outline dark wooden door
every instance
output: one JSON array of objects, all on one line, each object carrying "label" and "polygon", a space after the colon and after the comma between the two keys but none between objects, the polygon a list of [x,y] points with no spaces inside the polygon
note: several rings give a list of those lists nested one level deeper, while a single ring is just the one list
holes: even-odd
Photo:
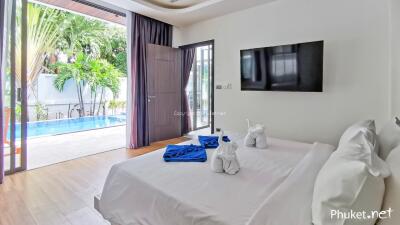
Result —
[{"label": "dark wooden door", "polygon": [[181,118],[180,114],[182,105],[181,62],[181,50],[168,47],[149,44],[147,47],[147,71],[149,123],[150,141],[152,142],[174,138],[181,136]]}]

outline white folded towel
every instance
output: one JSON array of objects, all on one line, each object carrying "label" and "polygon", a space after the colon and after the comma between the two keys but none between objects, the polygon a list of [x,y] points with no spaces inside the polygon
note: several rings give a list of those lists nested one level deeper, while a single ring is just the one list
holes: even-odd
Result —
[{"label": "white folded towel", "polygon": [[250,119],[249,121],[247,118],[248,126],[248,132],[244,140],[245,146],[251,147],[262,148],[266,148],[267,146],[267,140],[265,132],[265,126],[261,124],[259,124],[251,125]]},{"label": "white folded towel", "polygon": [[218,151],[218,147],[213,153],[211,160],[211,170],[217,173],[222,173],[224,172],[223,165],[223,161],[220,157],[220,153]]},{"label": "white folded towel", "polygon": [[221,133],[218,140],[219,144],[218,148],[215,150],[212,156],[211,161],[211,167],[212,171],[219,173],[223,173],[224,172],[228,174],[233,175],[237,173],[240,169],[240,165],[238,160],[237,157],[236,151],[238,147],[238,145],[234,142],[233,141],[229,142],[224,142],[222,139],[223,135],[223,131]]},{"label": "white folded towel", "polygon": [[229,146],[222,151],[221,158],[223,162],[223,169],[225,173],[232,175],[236,174],[240,169],[240,165],[237,156],[236,151],[238,147],[236,143],[233,142],[228,144]]}]

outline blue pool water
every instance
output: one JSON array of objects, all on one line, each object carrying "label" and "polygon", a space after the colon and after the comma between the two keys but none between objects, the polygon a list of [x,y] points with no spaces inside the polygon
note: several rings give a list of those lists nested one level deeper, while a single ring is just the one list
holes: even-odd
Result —
[{"label": "blue pool water", "polygon": [[[69,119],[50,120],[46,121],[30,122],[28,124],[28,138],[44,136],[56,135],[97,129],[110,127],[114,126],[125,125],[126,121],[126,115],[119,115],[117,116],[101,116],[85,117]],[[21,125],[16,123],[16,139],[19,139],[21,136]],[[10,130],[8,133],[8,137],[10,137]]]}]

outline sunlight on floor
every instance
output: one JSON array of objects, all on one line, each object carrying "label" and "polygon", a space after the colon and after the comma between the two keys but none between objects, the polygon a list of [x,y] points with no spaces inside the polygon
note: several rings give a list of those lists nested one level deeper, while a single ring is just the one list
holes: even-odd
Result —
[{"label": "sunlight on floor", "polygon": [[197,131],[192,131],[186,135],[186,137],[191,138],[195,137],[199,135],[210,135],[211,133],[211,128],[203,128],[205,129],[195,130]]},{"label": "sunlight on floor", "polygon": [[[32,169],[53,164],[91,155],[125,147],[126,139],[126,126],[119,126],[107,128],[73,133],[37,138],[28,139],[28,169]],[[6,163],[5,168],[9,168],[9,160],[5,160]]]}]

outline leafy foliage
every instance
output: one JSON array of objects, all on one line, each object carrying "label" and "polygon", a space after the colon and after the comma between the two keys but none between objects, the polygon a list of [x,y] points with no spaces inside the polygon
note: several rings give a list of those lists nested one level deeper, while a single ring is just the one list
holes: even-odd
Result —
[{"label": "leafy foliage", "polygon": [[107,39],[110,46],[104,46],[101,50],[101,58],[104,58],[118,69],[124,74],[126,75],[127,73],[127,57],[126,50],[127,52],[126,37],[125,30],[119,27],[115,27],[112,29],[110,29],[108,35]]},{"label": "leafy foliage", "polygon": [[114,115],[116,114],[116,110],[119,109],[123,109],[125,107],[126,103],[125,101],[121,101],[113,99],[111,100],[110,100],[108,104],[108,108],[111,109]]},{"label": "leafy foliage", "polygon": [[[127,73],[126,38],[125,30],[121,27],[111,25],[94,19],[90,19],[79,15],[75,15],[67,12],[60,13],[60,28],[62,35],[57,44],[57,48],[66,53],[70,57],[76,58],[73,63],[58,63],[52,68],[57,68],[59,73],[54,82],[55,87],[60,91],[62,91],[67,80],[74,80],[77,87],[80,109],[80,116],[84,116],[85,112],[85,106],[83,102],[82,90],[89,85],[91,92],[91,103],[89,111],[90,115],[99,114],[102,105],[105,106],[105,90],[111,90],[115,98],[118,93],[120,86],[120,77]],[[100,103],[96,106],[96,102],[98,102],[98,97]]]},{"label": "leafy foliage", "polygon": [[92,19],[66,12],[62,12],[59,17],[60,24],[60,28],[62,35],[57,44],[57,48],[65,52],[70,56],[77,55],[80,51],[91,56],[91,57],[104,59],[113,65],[123,73],[126,74],[127,70],[126,55],[126,36],[125,29],[119,26],[105,23],[95,19]]},{"label": "leafy foliage", "polygon": [[100,57],[100,48],[109,48],[108,41],[104,33],[107,33],[107,28],[105,24],[97,20],[87,18],[79,15],[75,15],[70,13],[64,13],[64,18],[62,32],[62,37],[57,45],[61,50],[66,51],[68,55],[72,55],[81,52],[92,55],[96,57]]},{"label": "leafy foliage", "polygon": [[120,86],[120,82],[119,78],[122,76],[121,72],[112,65],[105,60],[104,59],[100,59],[98,60],[91,60],[90,64],[91,68],[91,72],[92,74],[91,79],[92,83],[91,87],[95,88],[102,87],[110,89],[114,95],[117,95],[119,91]]},{"label": "leafy foliage", "polygon": [[[66,52],[68,56],[73,56],[82,53],[88,54],[92,57],[105,59],[115,67],[125,74],[127,73],[126,52],[126,38],[125,29],[119,26],[110,24],[94,19],[32,3],[28,3],[28,8],[28,86],[34,84],[43,68],[44,62],[46,58],[49,54],[54,53],[56,49]],[[17,29],[16,50],[16,77],[20,84],[21,73],[20,69],[21,49],[21,30]],[[17,18],[18,27],[20,27],[21,17]]]},{"label": "leafy foliage", "polygon": [[38,121],[43,120],[47,120],[48,118],[48,112],[46,106],[42,104],[39,102],[38,101],[35,105],[35,108],[36,118]]},{"label": "leafy foliage", "polygon": [[[85,87],[89,86],[93,96],[92,105],[89,112],[94,115],[96,106],[96,98],[100,97],[100,103],[96,112],[99,113],[101,104],[105,105],[104,93],[108,88],[115,96],[119,93],[120,77],[126,75],[127,71],[126,38],[125,30],[122,26],[113,25],[94,19],[33,3],[28,3],[28,49],[27,53],[28,65],[28,87],[36,97],[34,85],[37,81],[38,75],[48,66],[57,74],[54,85],[59,91],[63,91],[67,81],[73,80],[75,84],[79,100],[80,116],[85,116],[85,107],[82,94]],[[17,28],[16,53],[16,75],[17,85],[21,84],[21,29]],[[70,57],[74,58],[74,63],[56,63],[52,65],[48,65],[49,59],[57,50],[64,52]],[[36,109],[38,116],[42,118],[43,107],[38,101]],[[21,13],[17,13],[17,27],[21,27]],[[100,96],[96,96],[99,91],[101,92]]]},{"label": "leafy foliage", "polygon": [[[58,28],[58,21],[61,12],[58,10],[40,6],[36,4],[28,4],[28,15],[27,22],[28,20],[27,29],[28,27],[27,44],[28,48],[27,55],[27,84],[32,90],[35,95],[35,90],[31,87],[36,81],[42,69],[46,54],[53,51],[60,37],[60,31]],[[16,52],[16,76],[17,84],[21,84],[21,53],[22,55],[21,46],[22,43],[21,38],[21,29],[17,29]],[[21,23],[21,18],[17,17],[17,27],[20,27]]]},{"label": "leafy foliage", "polygon": [[97,114],[99,114],[101,105],[104,104],[104,98],[105,90],[108,89],[116,96],[119,92],[121,72],[112,65],[103,59],[96,59],[79,52],[74,63],[60,63],[54,64],[54,68],[58,70],[59,73],[54,81],[54,85],[59,91],[63,91],[65,85],[68,80],[74,80],[77,87],[78,96],[80,104],[80,108],[84,113],[84,107],[82,91],[87,84],[89,86],[92,94],[92,104],[90,108],[90,114],[95,114],[96,110],[97,92],[101,90],[100,99],[100,104],[98,105]]},{"label": "leafy foliage", "polygon": [[63,91],[65,84],[68,80],[72,79],[78,84],[82,83],[82,82],[87,80],[89,74],[91,69],[89,59],[85,54],[81,53],[77,56],[75,63],[65,63],[59,62],[53,65],[53,68],[56,68],[59,72],[54,82],[55,87],[60,91]]},{"label": "leafy foliage", "polygon": [[80,116],[85,116],[85,107],[83,99],[83,95],[82,91],[87,81],[90,74],[91,67],[89,62],[90,58],[86,55],[82,53],[78,54],[75,63],[63,63],[59,62],[53,65],[52,64],[53,69],[57,69],[59,73],[54,81],[54,85],[59,91],[63,91],[66,83],[69,80],[74,80],[76,86],[78,97],[79,104],[80,108],[80,113],[79,111]]}]

